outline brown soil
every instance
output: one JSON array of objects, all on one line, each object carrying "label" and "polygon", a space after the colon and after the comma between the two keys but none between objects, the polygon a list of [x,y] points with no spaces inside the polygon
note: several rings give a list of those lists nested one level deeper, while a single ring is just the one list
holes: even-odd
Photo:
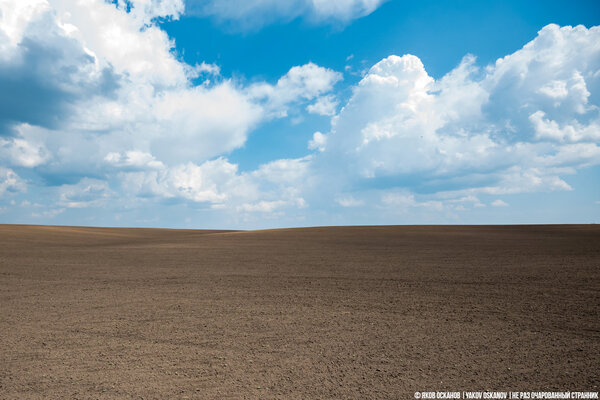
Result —
[{"label": "brown soil", "polygon": [[411,398],[416,390],[496,390],[509,391],[566,390],[599,391],[600,383],[600,226],[420,227],[341,227],[237,232],[134,229],[116,229],[2,225],[0,229],[0,399],[226,399]]}]

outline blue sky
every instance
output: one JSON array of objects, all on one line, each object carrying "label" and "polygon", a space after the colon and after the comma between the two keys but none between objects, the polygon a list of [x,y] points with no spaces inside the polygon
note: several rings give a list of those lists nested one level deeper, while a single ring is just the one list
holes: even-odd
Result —
[{"label": "blue sky", "polygon": [[83,5],[73,0],[14,0],[0,4],[0,223],[207,228],[262,228],[317,225],[408,224],[600,223],[600,52],[600,7],[596,1],[462,1],[338,0],[175,0],[91,1]]}]

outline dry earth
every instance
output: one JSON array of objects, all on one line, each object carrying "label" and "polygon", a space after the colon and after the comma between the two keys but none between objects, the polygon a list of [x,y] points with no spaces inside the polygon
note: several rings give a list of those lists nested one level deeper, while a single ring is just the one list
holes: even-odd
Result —
[{"label": "dry earth", "polygon": [[411,398],[416,390],[573,390],[600,391],[600,226],[419,227],[342,227],[236,232],[177,230],[121,229],[1,225],[0,230],[0,399],[228,399]]}]

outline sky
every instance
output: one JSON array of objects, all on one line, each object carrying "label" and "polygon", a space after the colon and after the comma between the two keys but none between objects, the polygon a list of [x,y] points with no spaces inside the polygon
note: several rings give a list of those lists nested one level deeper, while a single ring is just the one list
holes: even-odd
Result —
[{"label": "sky", "polygon": [[187,228],[255,229],[306,226],[402,224],[509,224],[600,223],[600,26],[600,3],[593,1],[550,1],[245,0],[0,0],[0,223]]}]

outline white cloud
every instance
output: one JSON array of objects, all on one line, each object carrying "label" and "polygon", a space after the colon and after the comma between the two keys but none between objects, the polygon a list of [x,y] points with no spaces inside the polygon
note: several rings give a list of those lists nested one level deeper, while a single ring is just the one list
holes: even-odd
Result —
[{"label": "white cloud", "polygon": [[271,23],[281,21],[286,22],[294,19],[303,16],[314,22],[330,22],[347,23],[355,19],[368,15],[378,8],[385,0],[289,0],[285,1],[273,0],[188,0],[186,6],[186,13],[214,17],[219,21],[228,23],[233,30],[254,30]]},{"label": "white cloud", "polygon": [[0,3],[0,87],[18,87],[23,90],[0,92],[0,116],[0,135],[13,135],[1,142],[0,158],[11,165],[33,167],[52,161],[52,172],[58,174],[76,168],[80,174],[97,174],[98,166],[110,164],[114,167],[130,169],[138,162],[125,152],[137,151],[155,156],[154,164],[176,165],[188,162],[200,163],[227,153],[243,146],[251,130],[262,121],[286,115],[291,107],[309,102],[329,92],[342,75],[312,63],[291,68],[276,84],[258,83],[248,86],[220,77],[213,83],[194,86],[191,80],[201,74],[220,76],[218,65],[203,63],[193,66],[180,61],[173,51],[174,43],[156,23],[157,18],[177,18],[184,8],[180,0],[136,0],[129,11],[126,3],[111,4],[102,0],[77,1],[63,0],[19,2],[15,0]]},{"label": "white cloud", "polygon": [[[547,36],[582,34],[576,43],[583,48],[598,35],[597,29],[563,28],[548,25],[531,44],[482,71],[476,66],[474,57],[468,55],[456,69],[437,81],[429,76],[420,60],[415,56],[389,57],[374,65],[354,89],[350,99],[332,120],[332,130],[326,134],[315,132],[308,148],[319,151],[315,156],[293,160],[275,160],[252,172],[238,173],[237,166],[224,159],[213,160],[219,167],[209,173],[205,171],[209,164],[192,164],[144,174],[145,179],[152,176],[149,192],[165,197],[176,197],[242,213],[274,213],[291,208],[302,208],[309,204],[327,208],[327,199],[343,207],[361,206],[372,194],[355,198],[366,190],[380,192],[380,206],[397,210],[420,209],[435,212],[465,211],[471,208],[485,207],[477,195],[500,195],[573,189],[562,177],[574,173],[580,168],[600,163],[600,147],[596,144],[598,108],[588,100],[593,83],[594,53],[590,53],[589,70],[574,72],[560,63],[561,57],[555,60],[556,74],[544,69],[545,80],[524,80],[520,85],[520,96],[515,95],[512,81],[504,81],[510,69],[530,71],[519,63],[533,63],[539,56],[535,51],[524,57],[523,52],[533,47],[543,53],[552,52],[557,41],[547,41]],[[248,89],[248,98],[261,99],[266,114],[284,113],[293,101],[322,99],[337,81],[336,73],[311,64],[293,68],[274,85],[256,84]],[[561,135],[544,133],[541,124],[557,129]],[[217,170],[228,171],[218,179],[211,178]],[[569,77],[564,85],[556,83],[562,75]],[[535,43],[545,40],[548,49]],[[512,112],[507,112],[505,101],[509,101]]]},{"label": "white cloud", "polygon": [[236,177],[237,167],[223,158],[219,158],[199,165],[192,163],[183,164],[176,166],[155,171],[126,172],[121,174],[121,179],[124,191],[131,192],[135,195],[148,196],[157,196],[167,198],[181,198],[195,202],[222,203],[227,200],[228,194],[223,190],[228,187],[229,182]]},{"label": "white cloud", "polygon": [[119,78],[114,72],[110,63],[98,64],[87,48],[69,34],[48,3],[44,1],[27,1],[23,2],[5,1],[0,4],[0,85],[2,89],[0,97],[0,134],[6,134],[14,123],[25,123],[46,127],[58,127],[67,115],[73,112],[78,101],[99,96],[111,96],[119,83]]},{"label": "white cloud", "polygon": [[579,123],[576,119],[565,123],[562,127],[555,121],[544,118],[546,114],[542,111],[537,111],[528,117],[534,128],[536,138],[544,140],[545,139],[555,140],[563,142],[596,141],[600,141],[600,123],[597,121],[590,121],[587,125]]},{"label": "white cloud", "polygon": [[128,14],[125,7],[119,7],[101,0],[92,0],[84,2],[69,0],[51,0],[50,3],[55,11],[57,21],[62,24],[66,23],[74,27],[68,36],[77,39],[94,59],[95,63],[101,66],[112,65],[118,74],[127,74],[127,78],[134,82],[148,83],[160,87],[169,87],[187,84],[187,79],[195,74],[194,68],[178,61],[171,52],[175,44],[161,28],[150,21],[154,18],[170,16],[177,17],[183,8],[182,1],[134,1],[132,10]]},{"label": "white cloud", "polygon": [[315,114],[326,116],[332,116],[336,113],[336,109],[338,105],[338,101],[336,100],[334,95],[326,95],[318,98],[313,104],[309,104],[306,108],[308,112]]},{"label": "white cloud", "polygon": [[63,185],[58,188],[60,205],[67,208],[81,208],[102,206],[113,194],[107,182],[101,180],[88,178],[84,178],[75,184],[67,184]]},{"label": "white cloud", "polygon": [[108,163],[114,166],[122,168],[125,167],[131,167],[143,169],[149,168],[150,169],[161,169],[166,166],[161,162],[156,160],[156,158],[150,153],[134,150],[121,153],[115,152],[108,153],[104,159]]},{"label": "white cloud", "polygon": [[492,206],[497,207],[507,207],[508,205],[509,204],[500,199],[497,199],[491,203]]},{"label": "white cloud", "polygon": [[350,99],[333,119],[331,132],[314,134],[308,148],[322,150],[316,155],[315,163],[330,169],[324,178],[339,191],[349,188],[377,188],[382,191],[402,189],[404,194],[383,198],[384,203],[413,208],[417,202],[411,193],[451,193],[458,198],[478,194],[502,194],[572,189],[561,177],[585,167],[600,164],[600,121],[599,107],[588,100],[600,85],[598,74],[600,49],[600,28],[564,27],[549,25],[539,32],[538,37],[518,51],[499,60],[482,71],[477,67],[473,56],[466,56],[458,67],[437,82],[429,76],[420,60],[414,56],[391,56],[374,65],[354,89]]},{"label": "white cloud", "polygon": [[[0,87],[15,85],[29,96],[20,97],[19,93],[0,92],[0,103],[12,105],[0,110],[0,160],[1,164],[24,168],[37,168],[54,189],[49,189],[61,210],[104,206],[118,194],[118,204],[126,206],[137,199],[167,199],[204,204],[215,209],[227,208],[242,213],[266,213],[284,208],[303,208],[307,205],[300,191],[307,181],[309,158],[268,162],[251,172],[239,173],[235,164],[220,156],[244,145],[250,131],[262,121],[285,116],[294,106],[300,111],[316,100],[315,111],[325,113],[335,99],[328,94],[342,78],[342,74],[312,63],[293,67],[274,84],[259,82],[248,85],[221,77],[218,65],[203,63],[193,66],[180,61],[174,51],[174,43],[155,21],[161,18],[178,18],[184,8],[180,0],[138,0],[113,4],[100,0],[81,2],[73,0],[5,1],[0,4]],[[3,167],[2,193],[25,190],[25,184],[14,171]],[[191,82],[201,74],[207,74],[207,81],[198,87]]]},{"label": "white cloud", "polygon": [[27,167],[32,168],[45,163],[50,157],[48,151],[43,143],[43,139],[39,137],[39,130],[27,124],[23,124],[15,128],[15,131],[18,132],[18,137],[0,138],[0,160],[4,163],[16,166]]},{"label": "white cloud", "polygon": [[277,116],[283,116],[287,115],[287,110],[290,104],[294,102],[310,101],[332,90],[334,85],[338,82],[342,80],[342,74],[327,68],[321,67],[313,63],[309,63],[304,65],[292,67],[274,86],[266,83],[261,83],[251,86],[248,91],[249,97],[262,103],[269,114]]},{"label": "white cloud", "polygon": [[[212,88],[198,87],[167,92],[158,98],[151,111],[160,130],[152,140],[151,147],[153,153],[162,160],[170,162],[185,160],[204,160],[233,150],[244,145],[249,131],[265,116],[262,108],[252,102],[229,82],[225,82]],[[152,132],[151,125],[147,131]]]},{"label": "white cloud", "polygon": [[34,167],[43,163],[46,159],[43,148],[35,146],[22,139],[13,139],[10,141],[0,139],[0,146],[6,149],[14,163],[21,166],[30,167]]},{"label": "white cloud", "polygon": [[119,173],[124,191],[138,197],[154,197],[170,199],[179,199],[196,203],[204,204],[211,209],[242,213],[272,213],[285,208],[303,208],[308,205],[301,195],[303,183],[308,179],[307,169],[311,158],[291,159],[283,159],[264,164],[254,171],[240,174],[236,165],[223,158],[219,158],[198,165],[191,163],[161,169]]},{"label": "white cloud", "polygon": [[199,73],[206,73],[212,75],[220,75],[220,68],[218,65],[214,64],[210,64],[203,62],[200,65],[196,66],[195,70]]},{"label": "white cloud", "polygon": [[543,86],[539,90],[540,93],[544,94],[549,97],[554,99],[561,100],[567,97],[569,93],[565,81],[555,80]]},{"label": "white cloud", "polygon": [[327,141],[327,136],[322,133],[317,131],[313,134],[313,138],[309,141],[308,148],[312,150],[317,150],[321,151],[321,152],[325,150]]},{"label": "white cloud", "polygon": [[282,185],[298,185],[306,179],[312,158],[311,156],[295,159],[282,159],[276,160],[260,165],[258,169],[250,173],[254,179]]},{"label": "white cloud", "polygon": [[13,170],[8,168],[0,167],[0,196],[4,196],[7,192],[10,193],[22,192],[26,191],[26,184]]},{"label": "white cloud", "polygon": [[5,55],[9,47],[16,47],[22,41],[25,30],[30,21],[47,12],[50,8],[48,4],[45,0],[23,0],[21,1],[4,1],[2,4],[2,12],[0,15],[1,29],[4,37],[1,43],[2,55]]},{"label": "white cloud", "polygon": [[[293,67],[275,83],[257,82],[249,85],[221,76],[219,66],[211,64],[187,65],[174,52],[174,43],[156,22],[162,18],[178,18],[184,9],[181,0],[134,0],[130,12],[122,0],[118,6],[101,0],[4,1],[0,1],[0,87],[21,87],[22,91],[0,90],[0,147],[0,194],[25,191],[27,186],[15,171],[27,178],[36,175],[54,187],[53,210],[146,202],[183,202],[233,215],[276,214],[315,208],[373,206],[373,211],[418,209],[422,212],[465,211],[473,207],[485,207],[478,197],[572,189],[564,177],[600,162],[600,110],[596,101],[600,88],[600,28],[547,26],[526,46],[482,70],[470,54],[444,78],[433,80],[419,58],[410,55],[387,57],[369,69],[332,121],[330,132],[315,132],[309,142],[310,156],[266,162],[253,171],[242,171],[225,156],[244,145],[251,131],[263,121],[305,111],[330,116],[339,108],[334,88],[343,75],[312,63]],[[300,15],[345,21],[373,11],[382,1],[315,2],[301,2],[300,14],[286,2],[206,2],[211,14],[234,20],[252,15],[264,6],[283,19]],[[197,87],[193,83],[202,73],[207,82]],[[234,4],[239,10],[225,10]]]}]

